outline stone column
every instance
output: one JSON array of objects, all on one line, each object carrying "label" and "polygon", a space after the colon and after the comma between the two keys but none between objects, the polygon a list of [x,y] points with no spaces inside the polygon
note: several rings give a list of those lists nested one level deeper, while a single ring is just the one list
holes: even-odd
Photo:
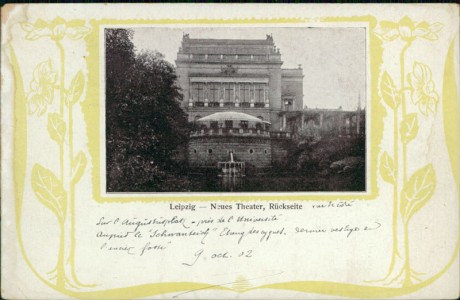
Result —
[{"label": "stone column", "polygon": [[252,86],[251,84],[253,90],[252,94],[252,98],[251,95],[251,89],[250,92],[250,107],[254,107],[255,97],[255,86],[254,82],[252,82]]},{"label": "stone column", "polygon": [[225,91],[225,87],[223,82],[220,82],[219,97],[219,107],[223,107],[224,105]]},{"label": "stone column", "polygon": [[264,91],[264,95],[263,93],[264,97],[263,101],[265,104],[266,98],[266,84],[263,85]]},{"label": "stone column", "polygon": [[264,107],[268,108],[270,106],[269,104],[269,100],[267,95],[268,93],[268,85],[266,82],[264,85]]},{"label": "stone column", "polygon": [[204,106],[207,107],[208,107],[208,88],[207,81],[205,81],[203,92],[204,100]]},{"label": "stone column", "polygon": [[224,83],[222,82],[220,82],[219,96],[219,100],[223,100],[225,96],[225,90]]}]

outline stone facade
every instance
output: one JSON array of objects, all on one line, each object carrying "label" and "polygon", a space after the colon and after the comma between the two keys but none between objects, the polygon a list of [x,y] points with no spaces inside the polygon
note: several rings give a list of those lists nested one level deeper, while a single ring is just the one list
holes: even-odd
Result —
[{"label": "stone facade", "polygon": [[195,122],[195,130],[191,133],[188,150],[189,165],[193,167],[208,167],[215,166],[220,162],[228,162],[232,153],[234,161],[246,163],[246,169],[259,168],[266,168],[271,166],[272,160],[272,155],[270,129],[269,123],[251,115],[244,113],[232,111],[218,112],[199,119]]},{"label": "stone facade", "polygon": [[271,166],[272,160],[271,140],[270,137],[252,137],[250,138],[242,136],[216,136],[210,136],[192,137],[189,143],[188,154],[189,164],[194,167],[211,166],[217,166],[217,162],[229,161],[230,150],[232,152],[236,161],[245,162],[248,167],[265,168]]},{"label": "stone facade", "polygon": [[303,107],[303,74],[300,65],[298,69],[282,69],[282,73],[281,82],[282,85],[281,104],[282,111],[288,111],[301,110]]},{"label": "stone facade", "polygon": [[[285,166],[293,143],[292,137],[333,134],[338,135],[359,135],[365,133],[365,111],[359,110],[350,112],[341,110],[303,109],[303,70],[301,65],[293,69],[283,69],[280,49],[277,48],[271,35],[267,35],[265,39],[191,39],[188,34],[184,34],[181,46],[177,54],[176,67],[178,82],[184,97],[182,107],[187,114],[190,122],[194,122],[198,126],[191,135],[186,156],[191,167],[217,167],[218,162],[228,161],[231,151],[235,160],[257,168],[264,168],[272,166]],[[239,116],[236,122],[225,119]],[[245,121],[241,119],[241,113],[248,115]],[[216,115],[227,115],[212,120]],[[207,122],[200,122],[204,117]]]},{"label": "stone facade", "polygon": [[176,58],[176,70],[178,77],[178,82],[183,92],[184,100],[182,104],[189,117],[189,121],[194,121],[199,118],[221,111],[234,111],[243,112],[270,122],[273,130],[282,130],[282,125],[279,113],[284,110],[288,111],[301,109],[303,105],[303,71],[299,64],[299,69],[282,69],[281,53],[274,43],[272,36],[267,35],[265,39],[252,40],[238,39],[194,39],[185,34]]}]

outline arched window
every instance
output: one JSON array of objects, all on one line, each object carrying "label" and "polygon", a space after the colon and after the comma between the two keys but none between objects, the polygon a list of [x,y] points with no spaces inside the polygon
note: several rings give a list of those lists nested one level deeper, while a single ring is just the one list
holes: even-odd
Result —
[{"label": "arched window", "polygon": [[263,121],[265,119],[261,116],[258,116],[256,117]]},{"label": "arched window", "polygon": [[252,154],[254,153],[254,150],[253,149],[249,149],[249,153]]},{"label": "arched window", "polygon": [[195,122],[201,118],[203,118],[199,115],[196,115],[194,119]]},{"label": "arched window", "polygon": [[212,152],[212,149],[208,149],[208,154],[212,154],[213,150]]}]

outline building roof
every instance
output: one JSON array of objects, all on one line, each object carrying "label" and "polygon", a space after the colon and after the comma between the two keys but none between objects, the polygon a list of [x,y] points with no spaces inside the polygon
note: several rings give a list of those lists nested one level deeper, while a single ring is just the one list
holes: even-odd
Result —
[{"label": "building roof", "polygon": [[229,45],[269,45],[273,46],[274,44],[272,35],[267,34],[265,39],[218,39],[204,38],[206,39],[200,38],[190,38],[190,35],[184,33],[183,38],[183,43],[191,44],[212,45],[216,45],[214,44],[220,45],[224,44]]},{"label": "building roof", "polygon": [[182,44],[179,50],[179,54],[208,55],[254,55],[258,56],[265,55],[279,55],[279,49],[276,49],[273,39],[270,35],[267,35],[265,39],[191,39],[187,33],[183,37]]},{"label": "building roof", "polygon": [[273,45],[274,44],[272,39],[217,39],[198,39],[191,38],[183,40],[190,44],[216,45],[220,45],[224,44],[231,45]]},{"label": "building roof", "polygon": [[266,123],[270,124],[269,122],[261,120],[251,115],[239,112],[230,111],[227,111],[223,112],[218,112],[199,119],[198,118],[197,122],[216,121],[223,121],[227,120],[238,121],[249,121],[257,123]]},{"label": "building roof", "polygon": [[303,77],[303,70],[301,67],[301,65],[298,66],[300,67],[293,69],[281,69],[282,75],[282,77]]}]

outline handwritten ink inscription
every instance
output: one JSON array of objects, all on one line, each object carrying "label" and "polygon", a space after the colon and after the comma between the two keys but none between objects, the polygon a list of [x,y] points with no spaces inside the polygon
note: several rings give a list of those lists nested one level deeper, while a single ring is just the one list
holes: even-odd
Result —
[{"label": "handwritten ink inscription", "polygon": [[[300,204],[278,205],[279,211],[273,210],[271,203],[254,205],[259,211],[255,214],[247,210],[242,211],[237,205],[233,211],[231,207],[226,208],[226,214],[220,215],[215,211],[216,204],[210,203],[208,207],[191,205],[187,206],[179,204],[171,205],[170,209],[175,215],[168,217],[164,216],[148,217],[118,216],[114,217],[102,216],[95,224],[95,236],[98,242],[99,251],[114,253],[118,255],[126,255],[144,257],[154,255],[163,256],[180,249],[181,257],[177,260],[179,264],[185,267],[192,267],[203,261],[210,261],[249,260],[259,255],[263,246],[273,248],[290,239],[303,238],[313,235],[322,235],[341,236],[346,239],[362,234],[378,230],[382,225],[378,221],[370,220],[365,224],[342,224],[340,219],[321,225],[321,222],[315,222],[315,227],[309,226],[295,218],[296,222],[291,222],[290,212],[294,209],[303,209]],[[347,203],[315,203],[308,207],[315,211],[327,209],[348,209],[353,206],[353,202]],[[214,212],[210,214],[195,214],[190,212],[203,211],[207,209]]]}]

